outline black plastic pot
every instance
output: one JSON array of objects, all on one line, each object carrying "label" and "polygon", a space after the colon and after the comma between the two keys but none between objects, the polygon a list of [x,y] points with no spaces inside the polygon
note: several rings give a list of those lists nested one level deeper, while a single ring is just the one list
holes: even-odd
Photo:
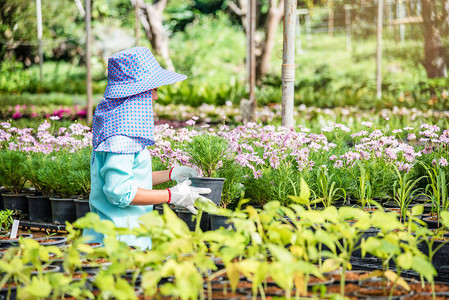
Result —
[{"label": "black plastic pot", "polygon": [[[17,288],[14,284],[14,286],[6,287],[1,288],[0,291],[0,300],[2,296],[3,298],[4,299],[15,300],[17,297]],[[9,292],[9,296],[8,294]]]},{"label": "black plastic pot", "polygon": [[27,196],[26,194],[18,194],[6,193],[2,193],[3,203],[4,205],[4,209],[16,210],[20,212],[22,214],[28,214],[29,212]]},{"label": "black plastic pot", "polygon": [[219,205],[221,201],[221,196],[224,182],[225,178],[218,178],[198,177],[192,177],[188,179],[191,180],[191,187],[209,188],[211,189],[211,193],[203,196],[213,201],[216,205]]},{"label": "black plastic pot", "polygon": [[48,236],[50,237],[36,238],[34,240],[38,241],[40,245],[49,246],[49,245],[56,246],[62,246],[66,243],[67,239],[66,237],[58,236]]},{"label": "black plastic pot", "polygon": [[52,222],[58,224],[65,224],[65,221],[71,222],[75,221],[77,217],[76,212],[76,208],[75,204],[74,199],[66,199],[62,198],[50,197],[52,214]]},{"label": "black plastic pot", "polygon": [[[186,223],[190,230],[191,231],[195,231],[196,223],[196,218],[192,221],[193,214],[188,210],[184,208],[179,207],[175,209],[177,216]],[[202,231],[207,231],[210,229],[209,220],[210,222],[209,215],[209,214],[203,211],[200,223],[200,227]]]},{"label": "black plastic pot", "polygon": [[76,210],[76,217],[79,218],[84,217],[89,211],[90,213],[89,199],[74,199]]},{"label": "black plastic pot", "polygon": [[37,222],[50,222],[51,220],[51,201],[50,203],[49,197],[45,196],[27,195],[28,204],[29,210],[29,217],[30,221]]},{"label": "black plastic pot", "polygon": [[442,225],[441,221],[439,222],[435,221],[437,220],[432,220],[430,219],[434,217],[432,216],[424,216],[422,220],[426,223],[428,228],[431,229],[437,229]]},{"label": "black plastic pot", "polygon": [[232,223],[228,223],[229,218],[225,216],[210,214],[209,213],[210,225],[210,230],[214,230],[218,229],[222,227],[227,229],[230,228],[234,230],[235,230],[234,224]]},{"label": "black plastic pot", "polygon": [[158,211],[159,215],[163,215],[163,205],[161,204],[155,204],[157,205],[153,205],[153,210],[154,210]]},{"label": "black plastic pot", "polygon": [[0,240],[0,248],[7,248],[17,246],[19,245],[19,243],[18,241],[20,237],[25,238],[33,238],[33,235],[31,234],[21,233],[16,239],[8,240]]}]

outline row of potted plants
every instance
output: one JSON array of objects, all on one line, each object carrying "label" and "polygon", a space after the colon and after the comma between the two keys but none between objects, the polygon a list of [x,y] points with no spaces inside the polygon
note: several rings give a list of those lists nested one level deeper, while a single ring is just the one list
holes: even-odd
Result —
[{"label": "row of potted plants", "polygon": [[[166,204],[162,215],[155,211],[142,217],[140,227],[130,230],[114,227],[111,222],[102,220],[91,212],[71,225],[67,223],[69,244],[63,247],[45,246],[28,239],[20,239],[20,247],[13,247],[4,252],[0,261],[2,293],[11,295],[12,291],[17,292],[17,299],[60,299],[67,297],[90,299],[137,299],[142,297],[168,299],[229,299],[283,297],[287,299],[305,297],[343,299],[343,297],[381,299],[432,295],[447,295],[449,286],[435,281],[436,271],[432,263],[443,246],[436,246],[437,240],[443,238],[443,231],[430,231],[419,217],[423,210],[423,206],[417,206],[407,213],[408,221],[404,223],[399,221],[396,214],[381,210],[370,213],[357,208],[329,206],[322,210],[311,210],[310,191],[303,181],[299,194],[290,205],[284,206],[278,201],[272,201],[260,209],[246,205],[247,200],[241,199],[236,210],[227,210],[202,202],[196,203],[200,210],[227,216],[233,225],[204,233],[200,228],[200,212],[195,230],[191,231]],[[353,257],[358,250],[361,257],[371,256],[383,261],[379,269],[371,272],[355,272],[351,270]],[[121,234],[152,237],[152,250],[144,251],[130,247],[118,240]],[[106,235],[101,248],[84,242],[80,230],[90,227]],[[449,227],[449,212],[443,212],[442,217],[443,225]],[[416,279],[406,278],[402,275],[410,269],[415,273]],[[60,271],[50,272],[52,264],[60,266]],[[375,229],[375,234],[368,236],[366,231]]]},{"label": "row of potted plants", "polygon": [[[363,207],[370,206],[373,200],[382,203],[388,200],[398,206],[400,214],[403,219],[412,202],[424,195],[438,223],[440,213],[448,209],[449,203],[447,192],[449,130],[443,130],[437,125],[422,124],[418,130],[408,127],[391,130],[392,134],[387,135],[384,129],[374,128],[371,122],[361,122],[366,129],[353,133],[349,127],[339,123],[333,123],[322,128],[319,134],[301,126],[293,129],[251,123],[233,128],[223,125],[218,128],[205,127],[200,130],[195,130],[195,120],[190,120],[188,128],[176,130],[166,125],[156,126],[155,145],[148,149],[153,157],[153,170],[166,169],[175,165],[190,165],[198,169],[203,176],[225,178],[220,206],[234,208],[242,193],[256,205],[263,205],[270,201],[277,200],[284,204],[291,202],[290,195],[297,195],[300,178],[303,177],[312,190],[312,198],[315,205],[324,207],[349,201]],[[54,133],[50,123],[45,122],[34,132],[28,128],[22,129],[12,128],[9,123],[3,123],[0,132],[2,139],[0,157],[0,184],[16,194],[20,194],[26,182],[45,196],[55,193],[65,198],[75,194],[86,196],[89,192],[90,179],[89,174],[91,145],[91,133],[89,128],[75,123],[67,129],[63,128]],[[396,135],[407,133],[406,141]]]}]

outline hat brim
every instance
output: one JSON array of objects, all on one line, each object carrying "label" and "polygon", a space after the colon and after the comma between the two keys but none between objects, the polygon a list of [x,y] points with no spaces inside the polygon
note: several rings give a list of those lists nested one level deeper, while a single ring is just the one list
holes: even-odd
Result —
[{"label": "hat brim", "polygon": [[151,76],[150,76],[139,81],[123,84],[117,84],[109,82],[106,87],[104,95],[105,98],[120,98],[127,97],[138,94],[153,89],[166,85],[175,83],[181,81],[185,80],[188,76],[169,71],[161,68]]}]

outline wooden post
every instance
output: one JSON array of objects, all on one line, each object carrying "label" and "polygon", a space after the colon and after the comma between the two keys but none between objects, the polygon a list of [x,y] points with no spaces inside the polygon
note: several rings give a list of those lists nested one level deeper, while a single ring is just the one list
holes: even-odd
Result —
[{"label": "wooden post", "polygon": [[139,0],[135,0],[135,40],[136,38],[135,45],[136,47],[139,46],[140,42],[140,29],[139,12],[140,7],[139,2]]},{"label": "wooden post", "polygon": [[334,26],[334,13],[333,0],[329,0],[328,3],[329,16],[327,17],[329,18],[328,23],[328,34],[329,36],[333,36]]},{"label": "wooden post", "polygon": [[92,85],[91,62],[91,44],[92,40],[91,23],[91,0],[85,0],[85,7],[86,5],[85,14],[86,38],[86,58],[85,56],[86,64],[86,83],[87,105],[87,123],[88,125],[92,124],[93,118],[93,104]]},{"label": "wooden post", "polygon": [[248,58],[249,62],[249,99],[251,102],[252,107],[251,110],[251,119],[254,119],[254,115],[257,105],[257,101],[255,95],[256,71],[255,46],[255,37],[256,15],[256,0],[249,0],[248,15],[248,25],[249,32],[248,36],[249,56]]},{"label": "wooden post", "polygon": [[295,69],[295,28],[297,0],[285,0],[283,38],[283,53],[282,76],[281,74],[282,82],[282,126],[289,127],[294,127],[294,91]]},{"label": "wooden post", "polygon": [[309,42],[312,38],[311,22],[311,18],[309,12],[305,15],[306,20],[305,23],[307,35],[307,39]]},{"label": "wooden post", "polygon": [[382,97],[382,41],[383,19],[383,0],[378,0],[378,12],[377,33],[377,77],[376,75],[377,83],[377,99],[381,99]]},{"label": "wooden post", "polygon": [[[398,13],[398,19],[402,20],[405,19],[405,6],[403,2],[403,0],[398,0],[397,11],[398,9],[397,15]],[[401,41],[402,43],[405,39],[405,25],[402,21],[399,25],[400,42]]]},{"label": "wooden post", "polygon": [[303,52],[302,48],[301,33],[300,20],[300,16],[297,12],[296,17],[296,54],[302,54]]},{"label": "wooden post", "polygon": [[346,45],[347,51],[351,51],[352,49],[351,30],[351,6],[348,4],[346,4],[345,6],[344,4],[345,12],[346,38]]},{"label": "wooden post", "polygon": [[42,20],[41,0],[36,0],[36,6],[37,26],[37,33],[38,43],[39,61],[39,65],[40,79],[42,82],[43,78],[43,59],[42,38],[43,35]]}]

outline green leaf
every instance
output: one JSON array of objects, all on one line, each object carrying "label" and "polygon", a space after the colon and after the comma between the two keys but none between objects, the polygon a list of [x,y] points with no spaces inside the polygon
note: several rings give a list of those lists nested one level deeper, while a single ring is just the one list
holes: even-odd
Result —
[{"label": "green leaf", "polygon": [[384,232],[393,231],[391,230],[399,229],[403,229],[404,225],[398,221],[397,216],[397,214],[392,212],[387,213],[380,211],[374,211],[371,216],[372,226],[374,226],[380,229]]},{"label": "green leaf", "polygon": [[442,211],[440,215],[442,224],[447,228],[449,229],[449,211]]},{"label": "green leaf", "polygon": [[400,254],[397,259],[398,263],[398,264],[402,269],[409,270],[412,266],[413,255],[409,252],[407,252]]},{"label": "green leaf", "polygon": [[434,278],[434,276],[438,274],[437,273],[434,267],[430,261],[420,256],[414,256],[412,262],[412,269],[425,277],[427,281],[432,282],[433,282]]},{"label": "green leaf", "polygon": [[424,206],[422,205],[415,205],[414,207],[413,205],[412,211],[412,215],[414,216],[418,216],[423,214],[424,210]]}]

